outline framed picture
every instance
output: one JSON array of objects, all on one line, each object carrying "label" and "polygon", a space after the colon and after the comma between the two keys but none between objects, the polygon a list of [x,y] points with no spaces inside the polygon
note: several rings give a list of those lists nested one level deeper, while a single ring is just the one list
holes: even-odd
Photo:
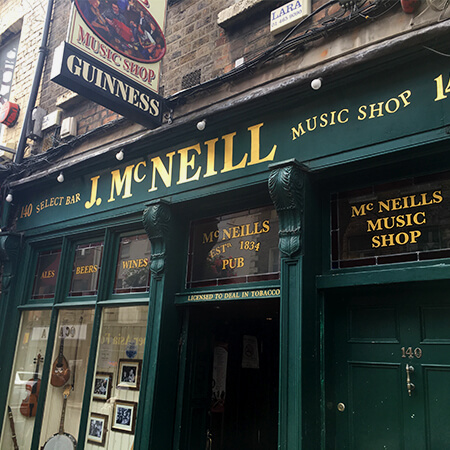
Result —
[{"label": "framed picture", "polygon": [[141,371],[142,360],[119,359],[119,364],[117,380],[117,388],[122,389],[139,390]]},{"label": "framed picture", "polygon": [[94,383],[93,399],[99,401],[105,401],[109,399],[111,395],[112,377],[112,373],[101,372],[97,372],[95,376]]},{"label": "framed picture", "polygon": [[101,446],[105,446],[106,436],[108,425],[108,416],[103,414],[91,413],[89,422],[88,435],[88,442]]},{"label": "framed picture", "polygon": [[137,412],[137,403],[119,400],[116,400],[114,404],[112,423],[111,430],[127,433],[134,434],[136,414]]}]

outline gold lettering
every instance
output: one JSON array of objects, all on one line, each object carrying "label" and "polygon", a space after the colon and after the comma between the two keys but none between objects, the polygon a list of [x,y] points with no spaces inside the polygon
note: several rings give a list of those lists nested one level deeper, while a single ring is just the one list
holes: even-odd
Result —
[{"label": "gold lettering", "polygon": [[269,161],[273,161],[277,147],[277,145],[273,146],[271,151],[265,158],[261,159],[260,156],[260,128],[265,124],[260,122],[260,124],[247,128],[251,133],[251,143],[250,160],[248,165],[253,165]]},{"label": "gold lettering", "polygon": [[162,162],[161,158],[159,157],[152,158],[151,161],[153,163],[152,182],[152,187],[147,191],[152,192],[157,190],[156,183],[156,171],[158,173],[164,183],[166,187],[170,187],[172,179],[173,157],[175,154],[175,152],[171,152],[165,155],[169,160],[169,166],[168,171]]},{"label": "gold lettering", "polygon": [[120,173],[120,169],[111,172],[112,177],[111,182],[111,186],[110,197],[107,202],[111,202],[115,201],[114,194],[114,190],[119,197],[124,187],[124,193],[121,198],[128,198],[132,196],[131,192],[131,188],[132,176],[134,165],[130,165],[125,168],[124,173],[121,179]]},{"label": "gold lettering", "polygon": [[199,156],[201,153],[200,144],[196,144],[196,145],[178,150],[178,152],[180,155],[180,160],[179,179],[177,184],[185,183],[191,181],[197,181],[200,176],[201,165],[197,170],[194,175],[192,175],[189,179],[187,173],[187,168],[190,167],[193,171],[195,164],[195,154],[188,160],[188,152],[191,150],[195,150]]},{"label": "gold lettering", "polygon": [[102,200],[101,198],[97,198],[98,181],[100,177],[101,176],[97,176],[92,178],[91,179],[91,194],[90,201],[86,201],[85,204],[85,209],[90,209],[95,203],[98,207],[100,205]]},{"label": "gold lettering", "polygon": [[203,177],[208,177],[213,176],[217,174],[217,172],[215,169],[215,145],[218,141],[218,138],[214,138],[216,139],[209,140],[205,142],[205,145],[207,145],[207,161],[206,172]]},{"label": "gold lettering", "polygon": [[232,171],[238,169],[245,168],[248,155],[246,152],[242,159],[237,165],[233,166],[233,142],[236,132],[225,135],[221,137],[225,141],[224,156],[224,166],[220,173]]}]

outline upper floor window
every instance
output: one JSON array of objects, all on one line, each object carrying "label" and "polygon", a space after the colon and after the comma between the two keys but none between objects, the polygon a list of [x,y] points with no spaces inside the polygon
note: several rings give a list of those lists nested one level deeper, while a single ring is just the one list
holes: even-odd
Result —
[{"label": "upper floor window", "polygon": [[[18,51],[20,34],[18,34],[8,38],[4,44],[0,46],[0,103],[9,100],[13,79],[13,75]],[[4,126],[0,124],[0,139],[3,132]]]}]

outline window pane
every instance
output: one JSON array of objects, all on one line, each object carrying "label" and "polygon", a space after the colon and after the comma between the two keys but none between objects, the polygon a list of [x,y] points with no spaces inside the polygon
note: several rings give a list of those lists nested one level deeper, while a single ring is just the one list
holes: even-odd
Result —
[{"label": "window pane", "polygon": [[17,344],[8,397],[7,405],[10,409],[11,417],[5,413],[0,443],[0,448],[7,450],[16,448],[12,436],[12,426],[14,426],[17,443],[17,447],[21,449],[30,448],[39,393],[43,358],[44,360],[51,314],[49,310],[43,311],[28,311],[23,313]]},{"label": "window pane", "polygon": [[130,307],[104,308],[102,318],[102,324],[99,339],[96,368],[91,399],[90,412],[88,419],[86,444],[85,449],[97,449],[100,444],[111,450],[119,450],[131,448],[134,438],[134,434],[143,358],[144,353],[148,306],[132,306]]},{"label": "window pane", "polygon": [[54,296],[59,265],[61,254],[61,249],[42,253],[39,254],[35,276],[32,297],[34,299],[52,298]]},{"label": "window pane", "polygon": [[150,273],[149,269],[150,253],[151,253],[150,242],[147,235],[134,235],[136,236],[123,237],[120,242],[119,251],[114,288],[114,293],[144,292],[148,292],[149,288]]},{"label": "window pane", "polygon": [[69,294],[70,296],[97,295],[99,275],[101,267],[101,263],[103,250],[103,242],[98,243],[86,244],[77,246],[73,269],[71,286]]},{"label": "window pane", "polygon": [[53,351],[51,369],[40,439],[40,445],[44,445],[54,434],[63,431],[76,439],[80,423],[81,411],[92,331],[94,310],[83,310],[73,309],[71,310],[63,310],[60,313],[57,328],[58,332]]},{"label": "window pane", "polygon": [[195,222],[191,226],[191,234],[187,288],[211,285],[220,285],[232,283],[242,283],[267,279],[275,279],[279,278],[278,221],[278,217],[273,207],[265,207]]}]

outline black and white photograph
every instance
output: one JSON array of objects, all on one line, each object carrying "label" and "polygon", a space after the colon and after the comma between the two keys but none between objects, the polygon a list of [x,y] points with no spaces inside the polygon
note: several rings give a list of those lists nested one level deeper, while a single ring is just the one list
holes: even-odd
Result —
[{"label": "black and white photograph", "polygon": [[101,372],[97,372],[94,381],[93,399],[99,401],[105,401],[109,399],[111,394],[112,377],[112,373]]},{"label": "black and white photograph", "polygon": [[111,428],[112,430],[127,433],[134,434],[135,422],[137,406],[137,402],[128,402],[119,400],[114,403],[113,419]]},{"label": "black and white photograph", "polygon": [[117,388],[122,389],[139,390],[142,360],[121,359],[119,362],[119,365],[117,381]]},{"label": "black and white photograph", "polygon": [[88,442],[101,446],[105,446],[107,428],[108,420],[108,416],[103,414],[91,413],[90,418],[88,434]]}]

